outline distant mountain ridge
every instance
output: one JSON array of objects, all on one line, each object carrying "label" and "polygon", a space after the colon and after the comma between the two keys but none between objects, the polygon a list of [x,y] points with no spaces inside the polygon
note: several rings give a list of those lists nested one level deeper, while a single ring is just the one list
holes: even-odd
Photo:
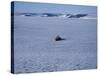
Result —
[{"label": "distant mountain ridge", "polygon": [[79,18],[89,16],[89,14],[84,13],[86,14],[70,14],[66,13],[68,14],[64,13],[66,14],[58,13],[15,13],[10,15],[15,16],[21,16],[34,17],[38,16],[39,17],[61,17],[74,18]]}]

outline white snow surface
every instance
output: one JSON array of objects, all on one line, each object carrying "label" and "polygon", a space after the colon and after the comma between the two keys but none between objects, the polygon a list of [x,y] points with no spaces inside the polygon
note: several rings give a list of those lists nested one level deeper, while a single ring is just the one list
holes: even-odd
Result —
[{"label": "white snow surface", "polygon": [[[95,19],[82,19],[72,18],[54,17],[34,17],[18,16],[14,16],[14,63],[15,73],[20,73],[39,72],[47,72],[60,71],[75,70],[92,69],[96,69],[97,67],[97,44],[96,40],[97,40],[96,34],[97,28],[97,20]],[[60,37],[66,38],[66,40],[58,41],[56,41],[54,40],[57,35],[62,36]]]}]

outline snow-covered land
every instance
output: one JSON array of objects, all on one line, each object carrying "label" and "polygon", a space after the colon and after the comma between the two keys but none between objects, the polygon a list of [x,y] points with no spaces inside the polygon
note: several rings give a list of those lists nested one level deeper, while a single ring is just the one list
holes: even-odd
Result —
[{"label": "snow-covered land", "polygon": [[[97,20],[92,18],[76,18],[58,17],[50,17],[30,16],[32,17],[24,16],[20,16],[16,15],[18,16],[14,16],[14,63],[15,73],[20,73],[39,72],[47,72],[58,71],[77,70],[89,69],[93,69],[97,68],[97,49],[96,44],[97,44],[96,40],[97,40],[96,34]],[[61,36],[62,38],[66,38],[66,40],[58,41],[56,41],[54,40],[57,35]]]}]

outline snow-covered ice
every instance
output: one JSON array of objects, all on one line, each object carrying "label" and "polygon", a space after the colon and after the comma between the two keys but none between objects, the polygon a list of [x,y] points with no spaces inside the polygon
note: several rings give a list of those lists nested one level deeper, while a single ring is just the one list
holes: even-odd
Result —
[{"label": "snow-covered ice", "polygon": [[[15,73],[19,73],[38,72],[47,72],[58,71],[77,70],[89,69],[93,69],[97,68],[97,43],[96,41],[97,39],[96,34],[97,36],[96,30],[97,32],[97,21],[98,20],[89,18],[87,19],[68,18],[58,17],[36,17],[18,16],[14,16],[14,63]],[[62,36],[60,37],[66,38],[66,40],[58,41],[56,41],[54,40],[57,35]]]}]

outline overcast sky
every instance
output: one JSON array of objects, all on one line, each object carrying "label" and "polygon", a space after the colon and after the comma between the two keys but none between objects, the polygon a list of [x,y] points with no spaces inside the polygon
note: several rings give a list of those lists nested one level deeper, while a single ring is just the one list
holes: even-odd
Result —
[{"label": "overcast sky", "polygon": [[14,6],[15,12],[19,13],[17,12],[24,12],[39,13],[48,13],[46,12],[51,13],[81,13],[96,14],[97,12],[97,7],[95,6],[85,6],[75,5],[61,4],[55,4],[45,3],[41,3],[27,2],[22,2],[16,1],[14,2]]}]

